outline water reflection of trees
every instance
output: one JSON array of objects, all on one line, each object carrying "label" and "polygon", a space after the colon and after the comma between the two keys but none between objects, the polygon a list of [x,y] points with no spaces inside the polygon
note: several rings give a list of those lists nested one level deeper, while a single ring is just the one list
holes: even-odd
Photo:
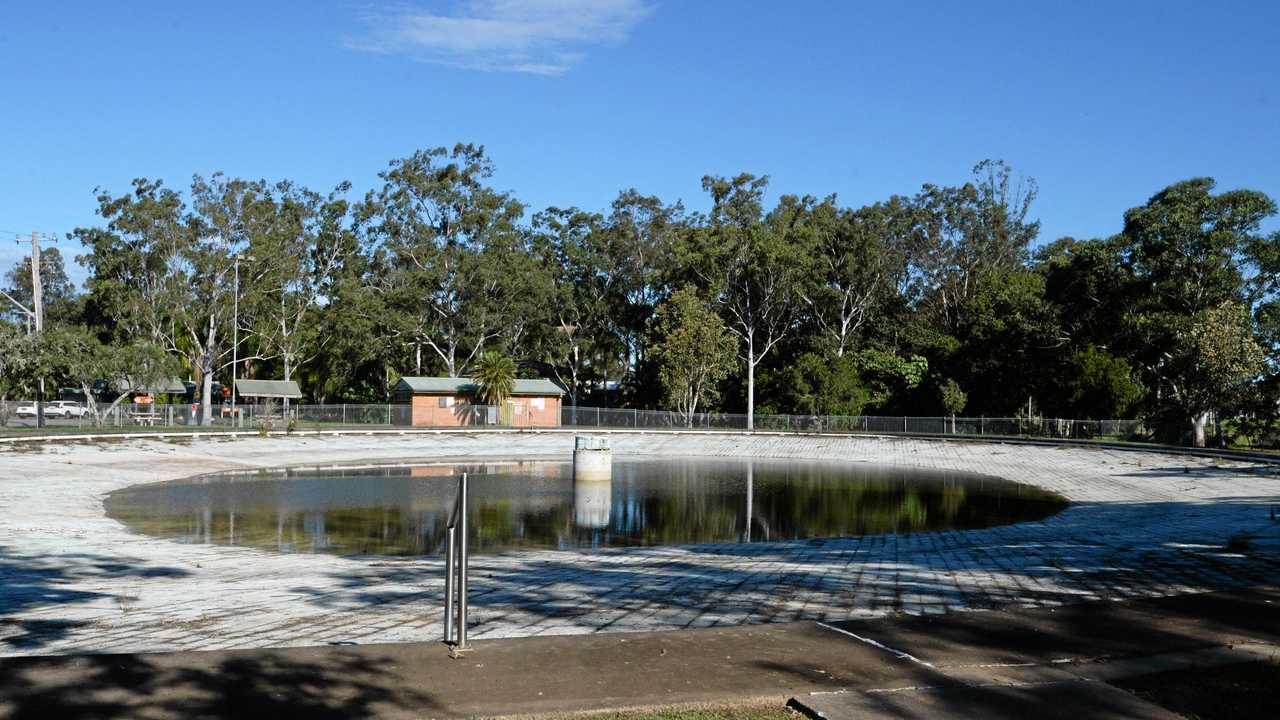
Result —
[{"label": "water reflection of trees", "polygon": [[[496,469],[474,466],[471,525],[475,552],[548,547],[580,547],[761,541],[977,528],[1047,517],[1066,505],[1060,497],[1025,485],[967,475],[793,461],[678,460],[615,463],[609,521],[605,528],[584,527],[574,523],[574,490],[571,470],[566,463],[530,463]],[[453,482],[450,475],[398,469],[238,482],[209,482],[136,488],[116,493],[108,501],[108,513],[139,532],[185,542],[231,544],[290,552],[323,552],[347,555],[422,555],[440,552],[446,515],[452,503]]]}]

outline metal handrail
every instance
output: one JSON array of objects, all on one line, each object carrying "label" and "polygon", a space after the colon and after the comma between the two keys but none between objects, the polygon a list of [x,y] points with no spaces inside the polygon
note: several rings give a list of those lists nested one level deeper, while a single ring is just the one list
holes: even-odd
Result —
[{"label": "metal handrail", "polygon": [[467,592],[468,548],[468,474],[463,472],[460,479],[453,511],[446,529],[445,549],[446,561],[445,595],[446,601],[444,624],[444,643],[452,645],[455,651],[467,650],[467,615],[468,611]]}]

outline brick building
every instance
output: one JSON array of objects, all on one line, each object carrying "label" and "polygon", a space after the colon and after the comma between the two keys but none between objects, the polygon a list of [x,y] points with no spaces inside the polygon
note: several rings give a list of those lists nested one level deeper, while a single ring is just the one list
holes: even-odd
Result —
[{"label": "brick building", "polygon": [[440,427],[507,424],[518,427],[556,427],[560,425],[563,390],[548,379],[517,379],[505,413],[499,413],[497,408],[483,406],[476,396],[477,387],[470,378],[426,377],[403,377],[393,390],[392,402],[411,405],[410,413],[398,415],[400,422],[419,427]]}]

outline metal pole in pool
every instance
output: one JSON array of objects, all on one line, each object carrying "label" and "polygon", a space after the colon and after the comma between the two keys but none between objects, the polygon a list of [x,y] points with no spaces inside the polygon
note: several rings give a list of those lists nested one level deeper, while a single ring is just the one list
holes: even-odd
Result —
[{"label": "metal pole in pool", "polygon": [[459,543],[459,574],[458,583],[459,597],[458,601],[459,611],[457,650],[467,650],[468,577],[468,475],[463,473],[460,483],[460,515],[458,535]]},{"label": "metal pole in pool", "polygon": [[455,560],[455,529],[451,523],[446,529],[445,544],[446,568],[445,587],[444,591],[446,602],[444,617],[444,641],[448,643],[454,640],[454,595],[453,580]]}]

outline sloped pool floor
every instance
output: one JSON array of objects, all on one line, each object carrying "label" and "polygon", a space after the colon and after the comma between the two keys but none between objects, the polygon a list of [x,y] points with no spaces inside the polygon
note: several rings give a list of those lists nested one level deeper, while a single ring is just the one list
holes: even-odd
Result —
[{"label": "sloped pool floor", "polygon": [[[1270,520],[1270,507],[1280,504],[1280,481],[1264,466],[1147,453],[876,438],[613,433],[615,451],[628,454],[823,459],[974,472],[1032,483],[1070,499],[1072,506],[1045,520],[992,528],[779,543],[687,545],[571,553],[549,549],[473,557],[471,580],[472,638],[669,629],[810,619],[837,620],[901,612],[925,613],[1188,593],[1280,581],[1280,524]],[[441,635],[443,570],[441,561],[278,554],[244,548],[181,544],[134,534],[104,514],[103,497],[119,488],[221,470],[425,457],[567,457],[574,439],[570,433],[308,436],[187,441],[135,440],[96,444],[50,444],[40,452],[0,453],[0,655],[263,647],[432,640]],[[1226,552],[1227,538],[1243,531],[1252,536],[1245,553]]]}]

